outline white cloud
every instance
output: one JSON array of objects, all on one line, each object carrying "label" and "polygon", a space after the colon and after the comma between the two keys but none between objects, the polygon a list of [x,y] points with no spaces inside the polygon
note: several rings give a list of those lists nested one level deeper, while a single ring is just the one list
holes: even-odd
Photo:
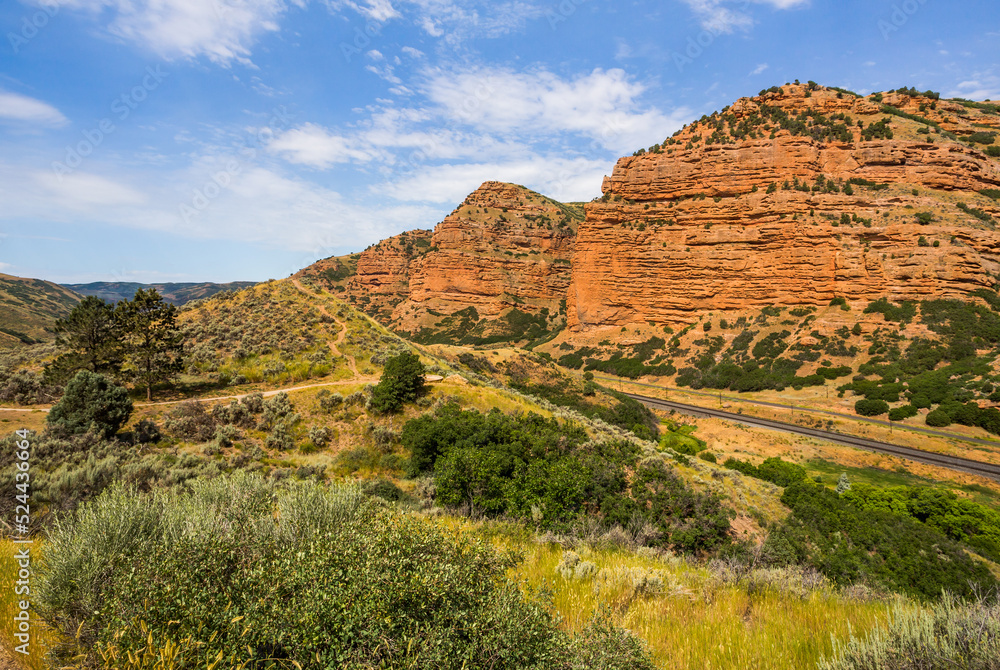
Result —
[{"label": "white cloud", "polygon": [[399,12],[394,8],[390,0],[363,0],[359,1],[351,0],[326,0],[326,4],[331,11],[339,12],[345,9],[350,9],[361,14],[370,20],[382,23],[401,16]]},{"label": "white cloud", "polygon": [[143,204],[145,197],[142,193],[126,185],[99,175],[79,172],[66,175],[60,175],[50,171],[32,173],[32,178],[41,188],[57,200],[65,207],[74,210],[86,210],[96,207]]},{"label": "white cloud", "polygon": [[[21,0],[39,7],[57,7],[89,13],[112,35],[151,50],[165,59],[205,57],[223,67],[236,61],[250,65],[251,47],[261,35],[278,30],[281,17],[292,7],[304,8],[310,0]],[[332,12],[354,11],[369,21],[380,24],[405,17],[432,37],[443,37],[448,42],[460,42],[471,37],[495,38],[523,28],[527,21],[543,15],[544,9],[524,0],[493,2],[486,0],[397,0],[398,8],[389,0],[322,0]],[[418,50],[411,49],[410,56],[422,55]]]},{"label": "white cloud", "polygon": [[0,91],[0,121],[16,122],[51,127],[61,127],[68,124],[68,119],[54,107],[39,100],[15,93]]},{"label": "white cloud", "polygon": [[[111,18],[105,27],[110,33],[128,41],[144,46],[166,59],[206,57],[219,64],[226,65],[234,61],[249,63],[250,49],[253,43],[261,34],[278,30],[278,20],[287,10],[290,2],[301,8],[306,0],[55,0],[60,6],[90,12],[97,16]],[[52,0],[32,0],[36,5],[52,4]]]},{"label": "white cloud", "polygon": [[[22,165],[0,163],[0,229],[7,224],[33,220],[65,223],[83,227],[96,225],[159,231],[194,239],[236,240],[301,252],[317,259],[330,249],[359,249],[404,229],[431,225],[441,218],[442,210],[428,205],[402,204],[395,206],[350,202],[337,192],[293,176],[283,174],[263,164],[244,164],[224,187],[212,190],[211,196],[196,206],[192,194],[209,192],[207,186],[231,156],[203,156],[185,168],[167,172],[129,174],[134,181],[144,185],[141,195],[121,178],[80,173],[60,178],[48,171],[28,170]],[[184,217],[181,205],[191,208]]]},{"label": "white cloud", "polygon": [[761,64],[756,67],[751,73],[751,75],[759,75],[769,69],[769,65],[765,63],[766,64]]},{"label": "white cloud", "polygon": [[431,70],[422,89],[428,98],[439,107],[441,113],[451,121],[467,124],[481,131],[526,134],[550,134],[575,133],[590,138],[595,146],[619,152],[661,140],[679,127],[686,110],[669,117],[654,109],[643,109],[638,100],[647,88],[643,84],[633,81],[621,69],[597,70],[568,80],[546,71],[518,72],[497,68],[472,68],[465,70]]},{"label": "white cloud", "polygon": [[[566,79],[545,71],[519,73],[504,69],[472,67],[462,70],[426,69],[413,96],[414,106],[396,107],[391,100],[382,100],[368,110],[368,118],[349,126],[333,129],[310,122],[275,135],[266,146],[269,152],[289,162],[325,170],[347,162],[375,169],[386,177],[431,168],[441,161],[469,160],[479,164],[513,164],[530,159],[544,164],[549,154],[598,159],[605,165],[616,156],[659,142],[676,130],[691,113],[683,108],[668,115],[639,103],[646,87],[630,79],[622,70],[598,70]],[[591,187],[599,188],[600,175]]]},{"label": "white cloud", "polygon": [[[783,10],[796,8],[808,4],[810,0],[681,0],[693,9],[698,17],[703,28],[717,34],[733,32],[738,29],[747,30],[753,26],[754,21],[747,11],[751,3],[764,5]],[[741,5],[734,10],[730,5]]]},{"label": "white cloud", "polygon": [[545,8],[532,2],[521,0],[492,1],[488,0],[396,0],[395,6],[388,0],[325,0],[328,7],[333,11],[353,10],[370,20],[380,23],[395,19],[406,19],[432,37],[442,38],[449,43],[458,43],[469,38],[498,38],[523,28],[529,20],[537,19],[544,15]]},{"label": "white cloud", "polygon": [[415,9],[417,16],[415,23],[431,36],[436,37],[446,36],[444,41],[456,43],[471,37],[498,38],[523,28],[527,22],[544,16],[546,8],[534,3],[521,0],[495,1],[481,0],[402,0]]},{"label": "white cloud", "polygon": [[522,184],[545,195],[564,202],[589,200],[600,195],[600,189],[603,177],[613,167],[608,161],[579,158],[572,159],[558,156],[533,156],[520,160],[505,162],[490,162],[441,165],[422,169],[403,179],[374,187],[373,191],[390,195],[398,200],[437,203],[451,207],[455,206],[485,181],[494,180]]},{"label": "white cloud", "polygon": [[992,69],[988,71],[972,73],[972,78],[956,85],[955,89],[946,93],[946,97],[957,97],[979,101],[988,99],[994,101],[1000,99],[1000,76],[995,75]]},{"label": "white cloud", "polygon": [[267,146],[269,151],[280,155],[291,163],[306,165],[317,168],[328,168],[334,164],[354,161],[367,162],[375,158],[375,154],[360,148],[357,140],[334,134],[315,124],[307,123],[296,128],[283,132],[272,139]]}]

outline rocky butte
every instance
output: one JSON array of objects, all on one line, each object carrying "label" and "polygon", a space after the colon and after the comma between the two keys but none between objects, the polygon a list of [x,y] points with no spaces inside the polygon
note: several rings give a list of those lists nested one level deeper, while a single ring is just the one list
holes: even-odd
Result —
[{"label": "rocky butte", "polygon": [[[491,337],[509,339],[526,317],[540,328],[547,328],[562,320],[571,264],[576,227],[583,216],[580,207],[556,202],[520,186],[498,182],[486,182],[431,231],[414,231],[383,241],[356,257],[356,270],[340,284],[350,299],[397,330],[430,337],[433,332],[448,331],[453,338],[477,341]],[[302,275],[330,280],[324,268],[335,265],[348,274],[352,257],[323,260],[302,271]]]},{"label": "rocky butte", "polygon": [[[773,305],[822,305],[837,297],[867,301],[884,296],[894,300],[961,296],[976,288],[992,286],[998,269],[1000,235],[995,231],[996,201],[980,192],[1000,188],[1000,163],[961,139],[980,131],[973,123],[1000,129],[1000,117],[958,104],[909,95],[882,96],[882,102],[828,89],[792,85],[756,98],[742,99],[727,109],[690,125],[661,145],[620,160],[603,185],[604,197],[586,206],[586,219],[578,231],[569,301],[568,325],[574,330],[639,322],[674,324],[693,322],[699,312],[750,309]],[[885,112],[886,104],[910,116],[923,115],[928,124]]]},{"label": "rocky butte", "polygon": [[[948,99],[911,90],[864,96],[812,84],[775,87],[696,121],[659,144],[619,160],[603,184],[603,196],[585,205],[585,213],[514,185],[488,181],[431,232],[416,231],[381,243],[358,255],[319,262],[345,268],[338,287],[354,301],[399,331],[477,344],[504,335],[516,340],[527,319],[545,331],[563,326],[563,316],[572,333],[629,324],[680,325],[695,322],[701,313],[749,310],[770,306],[826,305],[835,297],[855,301],[964,297],[974,289],[994,287],[1000,267],[1000,236],[995,229],[1000,212],[1000,113],[996,104]],[[318,277],[315,265],[302,272]]]}]

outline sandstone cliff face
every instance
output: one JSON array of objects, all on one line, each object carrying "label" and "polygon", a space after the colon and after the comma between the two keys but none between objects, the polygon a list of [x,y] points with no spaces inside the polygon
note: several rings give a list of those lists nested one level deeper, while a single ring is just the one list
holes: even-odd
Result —
[{"label": "sandstone cliff face", "polygon": [[348,294],[354,303],[362,307],[371,315],[382,320],[388,320],[396,306],[408,298],[409,292],[411,265],[429,250],[432,230],[414,230],[383,240],[361,254],[357,261],[356,271],[347,284]]},{"label": "sandstone cliff face", "polygon": [[560,311],[570,280],[570,266],[578,214],[572,209],[518,186],[497,182],[487,182],[467,198],[465,202],[435,228],[428,253],[416,260],[411,268],[409,297],[393,311],[392,322],[397,329],[413,332],[433,325],[437,317],[474,307],[480,318],[495,319],[512,307],[533,315],[546,308],[552,316]]},{"label": "sandstone cliff face", "polygon": [[[892,94],[882,102],[934,122],[938,128],[882,112],[880,103],[830,90],[793,86],[762,98],[742,99],[727,110],[688,127],[653,152],[620,159],[604,185],[604,200],[586,205],[587,218],[578,231],[569,297],[568,325],[576,331],[630,323],[679,324],[693,322],[702,311],[747,309],[772,305],[821,305],[840,295],[851,300],[870,300],[885,296],[895,300],[962,296],[975,288],[991,286],[1000,266],[1000,237],[988,216],[1000,217],[998,202],[977,192],[1000,187],[1000,162],[944,133],[966,136],[993,123],[1000,129],[1000,117],[952,103]],[[783,117],[761,106],[779,109],[788,119],[801,121],[797,132],[777,122]],[[802,117],[803,110],[851,118]]]},{"label": "sandstone cliff face", "polygon": [[499,182],[485,182],[433,230],[410,231],[383,241],[358,254],[321,260],[298,273],[346,296],[350,301],[395,330],[426,334],[438,328],[440,321],[462,311],[462,329],[479,338],[515,329],[500,319],[516,310],[534,318],[542,330],[565,322],[565,295],[571,279],[570,270],[576,227],[583,218],[582,208],[556,202],[520,186]]}]

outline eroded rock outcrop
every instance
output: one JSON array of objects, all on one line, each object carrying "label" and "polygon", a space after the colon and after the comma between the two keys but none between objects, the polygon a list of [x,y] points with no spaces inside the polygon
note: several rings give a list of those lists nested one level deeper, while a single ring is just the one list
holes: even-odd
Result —
[{"label": "eroded rock outcrop", "polygon": [[473,306],[480,319],[496,320],[507,310],[516,309],[529,314],[537,314],[544,310],[552,317],[559,313],[570,282],[570,269],[579,210],[555,202],[519,186],[498,182],[487,182],[468,197],[465,202],[435,228],[429,252],[414,262],[410,274],[410,291],[408,299],[398,305],[392,316],[393,326],[413,333],[432,326],[438,318]]},{"label": "eroded rock outcrop", "polygon": [[[957,122],[962,105],[894,94],[883,99],[906,114],[923,114],[930,124],[886,112],[877,102],[827,89],[792,86],[777,94],[741,100],[720,114],[702,119],[651,151],[620,159],[603,186],[604,198],[586,206],[586,219],[578,231],[569,301],[569,325],[576,330],[641,322],[660,324],[690,323],[703,311],[750,309],[770,305],[819,305],[839,296],[858,301],[886,296],[894,300],[961,296],[976,288],[991,286],[1000,265],[1000,239],[992,217],[1000,217],[996,201],[978,192],[1000,188],[1000,162],[949,134],[959,130],[968,135],[980,127]],[[974,112],[976,117],[1000,123],[1000,117]]]}]

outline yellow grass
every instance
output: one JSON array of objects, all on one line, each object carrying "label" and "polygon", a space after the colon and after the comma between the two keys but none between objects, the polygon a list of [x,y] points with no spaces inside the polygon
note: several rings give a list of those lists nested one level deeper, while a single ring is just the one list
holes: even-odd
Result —
[{"label": "yellow grass", "polygon": [[[581,560],[595,564],[592,573],[586,578],[565,577],[556,569],[565,552],[559,545],[538,543],[521,532],[513,532],[493,523],[472,522],[464,518],[442,517],[442,525],[482,535],[499,548],[516,550],[524,559],[509,575],[517,581],[548,591],[565,630],[580,631],[600,607],[609,611],[615,624],[629,630],[646,642],[657,665],[670,670],[714,668],[768,670],[798,670],[816,667],[816,662],[834,650],[834,639],[845,643],[851,634],[860,637],[887,622],[893,602],[853,599],[827,584],[804,586],[794,570],[760,570],[750,580],[724,580],[719,573],[677,556],[644,550],[576,548]],[[903,607],[915,606],[897,596]]]},{"label": "yellow grass", "polygon": [[[20,611],[18,603],[27,596],[15,594],[13,586],[18,579],[19,567],[13,555],[25,545],[17,545],[8,539],[1,539],[0,544],[0,600],[0,640],[21,668],[33,670],[44,670],[48,667],[45,662],[45,653],[59,641],[58,635],[37,619],[34,612],[30,612],[29,654],[25,655],[13,651],[21,643],[14,638],[15,632],[13,617]],[[37,559],[40,552],[40,545],[38,540],[29,548],[33,560]]]},{"label": "yellow grass", "polygon": [[[851,601],[826,588],[799,596],[767,586],[754,593],[744,585],[724,584],[707,570],[637,556],[621,550],[601,551],[580,550],[581,559],[594,563],[598,572],[589,579],[566,579],[555,571],[564,551],[556,545],[524,545],[525,561],[514,574],[534,586],[548,585],[553,591],[553,603],[569,630],[580,630],[601,604],[610,608],[616,624],[628,629],[646,641],[657,663],[663,668],[758,668],[762,670],[786,670],[813,667],[820,658],[833,650],[832,639],[846,640],[852,632],[861,635],[887,619],[887,607],[881,603]],[[644,574],[660,579],[663,585],[648,595],[636,594],[635,580]]]}]

